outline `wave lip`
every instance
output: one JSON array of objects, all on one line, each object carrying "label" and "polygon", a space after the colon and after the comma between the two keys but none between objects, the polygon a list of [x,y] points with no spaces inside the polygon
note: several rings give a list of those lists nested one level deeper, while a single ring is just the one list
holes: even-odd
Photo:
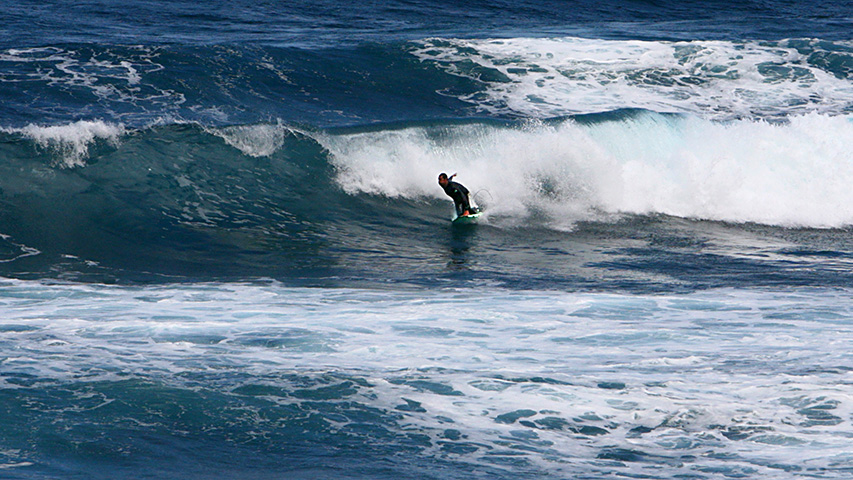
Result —
[{"label": "wave lip", "polygon": [[286,136],[294,134],[294,130],[284,125],[280,122],[273,124],[235,125],[217,128],[209,128],[205,130],[221,138],[228,144],[248,156],[255,157],[269,157],[284,147]]},{"label": "wave lip", "polygon": [[51,151],[56,154],[56,161],[59,166],[70,168],[83,166],[89,153],[89,148],[97,142],[102,141],[117,147],[121,138],[127,132],[123,124],[115,124],[96,120],[94,121],[80,121],[64,125],[42,126],[31,124],[25,127],[16,129],[3,129],[7,133],[16,133],[35,142],[37,147]]},{"label": "wave lip", "polygon": [[646,215],[663,214],[685,218],[742,223],[750,222],[787,227],[835,228],[853,224],[853,196],[849,187],[853,179],[853,165],[849,160],[849,146],[853,141],[853,124],[849,117],[812,114],[793,118],[785,123],[745,120],[721,123],[688,116],[664,115],[639,111],[625,111],[594,119],[581,117],[563,122],[527,122],[502,127],[486,124],[431,126],[325,136],[317,140],[331,153],[331,161],[336,167],[336,182],[348,194],[372,194],[413,199],[426,198],[447,200],[434,181],[440,171],[459,172],[459,179],[473,192],[488,190],[490,221],[514,224],[544,215],[551,227],[571,229],[577,222],[586,220],[609,221],[613,215],[628,214]]}]

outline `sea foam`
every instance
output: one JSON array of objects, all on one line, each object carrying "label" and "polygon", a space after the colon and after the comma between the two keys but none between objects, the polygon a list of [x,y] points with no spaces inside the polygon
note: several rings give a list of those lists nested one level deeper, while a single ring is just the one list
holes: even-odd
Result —
[{"label": "sea foam", "polygon": [[[622,108],[640,108],[661,112],[689,113],[707,118],[726,119],[784,116],[792,114],[848,112],[853,102],[853,91],[845,65],[851,61],[849,44],[822,42],[814,40],[787,40],[776,42],[742,42],[708,41],[675,42],[630,40],[622,41],[567,37],[560,38],[458,39],[432,39],[423,41],[412,53],[424,62],[433,64],[451,74],[472,79],[482,84],[485,91],[461,95],[460,99],[476,104],[479,110],[492,114],[541,118],[607,111]],[[822,61],[829,55],[840,58],[833,62]]]},{"label": "sea foam", "polygon": [[[167,384],[175,395],[154,397],[179,411],[202,408],[192,391],[225,403],[206,411],[203,424],[189,424],[187,436],[219,429],[263,441],[288,424],[265,415],[251,415],[249,422],[234,422],[228,411],[253,412],[263,404],[272,412],[291,412],[296,406],[308,409],[330,438],[374,440],[402,448],[416,431],[423,454],[453,459],[479,469],[518,461],[561,476],[570,473],[599,478],[658,475],[661,464],[669,464],[667,479],[715,470],[752,478],[778,478],[781,471],[845,479],[849,457],[849,421],[853,406],[849,385],[850,291],[822,289],[716,290],[676,296],[517,291],[483,288],[473,297],[468,290],[382,290],[289,288],[274,284],[204,284],[125,287],[4,280],[0,295],[7,312],[0,352],[5,360],[1,388],[41,398],[67,390],[93,392],[94,407],[81,411],[79,396],[58,397],[50,422],[71,414],[75,423],[112,414],[95,409],[111,398],[130,399],[120,418],[144,434],[175,417],[148,408],[134,409],[140,385]],[[369,411],[373,427],[365,431],[363,411]],[[14,462],[32,460],[24,454],[11,456]],[[101,401],[97,390],[108,390]]]},{"label": "sea foam", "polygon": [[853,142],[853,125],[849,117],[812,114],[795,117],[782,123],[748,120],[717,122],[690,116],[674,116],[643,112],[622,114],[618,120],[592,121],[570,121],[554,124],[529,122],[510,128],[481,125],[421,127],[319,137],[337,168],[337,181],[348,193],[374,193],[392,197],[445,199],[435,180],[438,172],[459,173],[458,180],[487,202],[489,215],[513,221],[544,213],[554,226],[570,228],[576,221],[598,219],[615,214],[663,214],[687,218],[735,222],[747,222],[796,227],[841,227],[853,223],[853,164],[848,149]]},{"label": "sea foam", "polygon": [[98,141],[103,141],[114,146],[118,144],[122,135],[126,133],[124,125],[95,120],[96,121],[80,121],[66,125],[42,126],[32,124],[19,129],[5,129],[11,133],[18,133],[36,142],[39,147],[55,152],[58,165],[64,167],[76,167],[83,166],[88,155],[90,147]]}]

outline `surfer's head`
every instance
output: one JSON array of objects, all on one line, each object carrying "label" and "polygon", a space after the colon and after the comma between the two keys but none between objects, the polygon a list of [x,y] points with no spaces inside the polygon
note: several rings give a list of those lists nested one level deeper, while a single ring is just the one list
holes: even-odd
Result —
[{"label": "surfer's head", "polygon": [[448,177],[446,173],[440,173],[438,177],[438,182],[442,187],[446,185],[449,182]]}]

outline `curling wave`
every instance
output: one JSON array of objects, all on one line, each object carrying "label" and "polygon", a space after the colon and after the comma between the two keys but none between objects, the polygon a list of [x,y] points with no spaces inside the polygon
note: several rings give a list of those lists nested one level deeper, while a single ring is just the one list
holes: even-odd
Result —
[{"label": "curling wave", "polygon": [[531,122],[499,126],[481,123],[449,126],[416,127],[322,137],[337,167],[336,180],[347,193],[379,193],[392,197],[441,197],[434,187],[435,171],[458,170],[461,178],[475,190],[487,189],[491,217],[525,218],[535,213],[545,213],[555,225],[566,227],[580,220],[601,220],[612,214],[665,214],[679,217],[740,223],[749,222],[790,227],[841,227],[853,223],[851,184],[853,172],[847,149],[853,140],[853,125],[849,117],[812,114],[791,119],[785,123],[745,120],[722,123],[686,116],[656,114],[645,111],[625,111],[602,115],[583,116],[559,122]]},{"label": "curling wave", "polygon": [[328,129],[301,129],[278,123],[216,127],[180,123],[137,130],[103,122],[80,122],[59,127],[28,127],[0,132],[4,158],[0,165],[0,192],[4,207],[0,222],[4,255],[0,268],[10,271],[50,271],[58,263],[74,263],[89,272],[102,266],[168,275],[259,276],[334,276],[356,264],[352,252],[365,252],[362,260],[369,263],[384,255],[403,255],[417,264],[422,246],[415,237],[447,224],[450,203],[434,180],[439,171],[456,172],[486,208],[485,225],[500,230],[539,228],[555,232],[572,231],[582,222],[613,224],[626,218],[659,216],[788,227],[840,228],[853,224],[852,168],[847,151],[853,139],[853,124],[848,117],[811,114],[780,123],[746,120],[721,123],[685,115],[666,115],[640,110],[628,110],[547,121],[442,121]]}]

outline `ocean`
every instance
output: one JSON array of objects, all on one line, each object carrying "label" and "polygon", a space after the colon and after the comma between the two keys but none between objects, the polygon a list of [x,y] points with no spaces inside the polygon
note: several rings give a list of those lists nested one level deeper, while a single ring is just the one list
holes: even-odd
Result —
[{"label": "ocean", "polygon": [[[849,479],[853,470],[853,3],[841,1],[475,1],[403,0],[358,2],[304,1],[11,0],[0,5],[0,476],[15,480],[118,479],[721,479]],[[440,172],[454,173],[486,211],[477,225],[451,225],[452,203],[435,180]]]}]

